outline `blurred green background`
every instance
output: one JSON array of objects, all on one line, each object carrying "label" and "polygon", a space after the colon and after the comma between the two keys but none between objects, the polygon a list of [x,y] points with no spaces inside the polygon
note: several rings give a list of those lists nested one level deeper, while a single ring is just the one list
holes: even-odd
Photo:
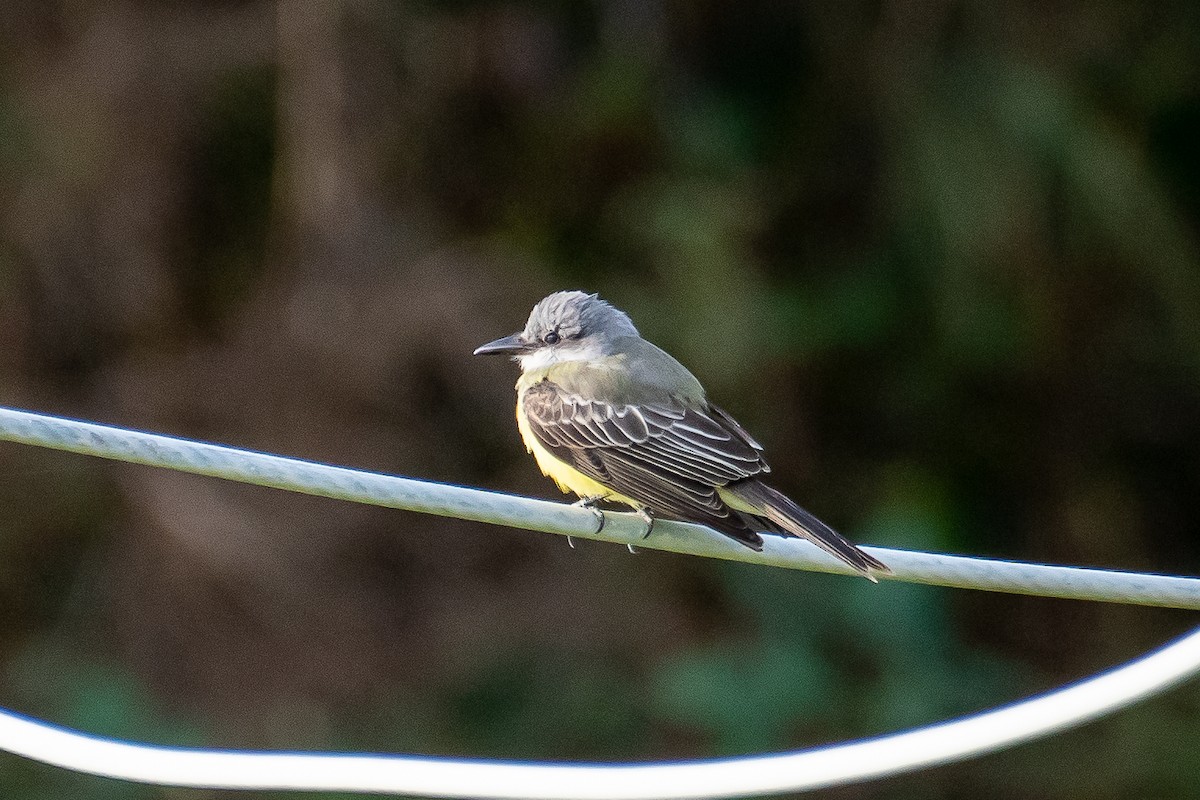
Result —
[{"label": "blurred green background", "polygon": [[[471,358],[473,346],[520,328],[533,301],[558,288],[595,290],[632,314],[646,336],[678,355],[768,448],[779,486],[857,542],[1194,575],[1200,563],[1200,6],[1194,3],[536,2],[8,2],[0,15],[0,402],[349,465],[556,497],[521,448],[512,420],[513,365]],[[727,564],[608,546],[310,498],[6,444],[0,447],[0,705],[90,731],[164,743],[407,752],[535,759],[649,760],[769,751],[867,736],[992,706],[1113,665],[1188,628],[1194,614],[904,586]],[[1190,798],[1200,783],[1200,688],[1190,686],[1082,730],[984,759],[823,794],[835,798]],[[250,797],[130,786],[0,756],[0,796],[12,799]]]}]

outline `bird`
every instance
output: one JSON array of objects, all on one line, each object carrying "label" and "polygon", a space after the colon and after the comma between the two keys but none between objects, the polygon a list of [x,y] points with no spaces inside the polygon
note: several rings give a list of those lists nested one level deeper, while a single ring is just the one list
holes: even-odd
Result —
[{"label": "bird", "polygon": [[520,364],[521,374],[517,384],[516,419],[521,438],[541,470],[565,493],[574,492],[588,508],[604,501],[628,505],[647,519],[647,536],[656,517],[702,524],[757,552],[764,548],[763,533],[809,540],[873,582],[891,570],[762,480],[770,471],[761,446],[731,415],[710,401],[698,379],[673,356],[641,337],[629,316],[596,295],[575,290],[554,292],[536,303],[522,331],[479,346],[474,355],[508,355]]}]

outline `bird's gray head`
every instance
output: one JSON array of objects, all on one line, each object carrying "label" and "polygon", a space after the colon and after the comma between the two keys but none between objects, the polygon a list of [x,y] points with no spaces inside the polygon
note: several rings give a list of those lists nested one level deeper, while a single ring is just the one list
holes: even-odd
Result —
[{"label": "bird's gray head", "polygon": [[622,337],[637,336],[638,332],[627,315],[593,294],[576,291],[560,291],[546,297],[535,305],[522,332],[486,344],[475,350],[475,354],[508,354],[521,362],[522,369],[527,371],[566,361],[592,360],[612,353]]}]

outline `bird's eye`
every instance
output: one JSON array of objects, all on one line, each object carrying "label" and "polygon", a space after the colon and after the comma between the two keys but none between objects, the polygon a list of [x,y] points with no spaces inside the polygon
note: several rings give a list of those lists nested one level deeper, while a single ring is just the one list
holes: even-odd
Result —
[{"label": "bird's eye", "polygon": [[556,344],[560,341],[560,335],[555,331],[550,331],[543,337],[543,341],[547,344],[551,345]]}]

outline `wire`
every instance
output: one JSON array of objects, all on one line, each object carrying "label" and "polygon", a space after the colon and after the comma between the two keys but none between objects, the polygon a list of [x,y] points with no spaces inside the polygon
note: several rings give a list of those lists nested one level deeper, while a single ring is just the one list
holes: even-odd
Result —
[{"label": "wire", "polygon": [[[854,575],[851,569],[806,541],[768,537],[763,552],[754,552],[700,526],[662,520],[655,522],[651,536],[642,539],[647,525],[636,514],[607,512],[601,530],[594,512],[569,505],[439,483],[354,470],[307,461],[0,407],[0,439],[349,501],[674,552],[781,567]],[[1191,609],[1200,609],[1200,578],[1033,564],[874,547],[864,547],[893,570],[887,579],[936,585],[1054,597]]]},{"label": "wire", "polygon": [[[214,751],[143,745],[91,736],[0,710],[0,749],[80,772],[153,784],[205,788],[365,792],[457,798],[552,800],[644,800],[735,797],[805,791],[882,777],[991,752],[1087,722],[1167,689],[1200,670],[1199,629],[1162,649],[1110,671],[1047,694],[976,715],[877,738],[790,753],[731,759],[645,765],[531,764],[408,756]],[[595,539],[786,567],[845,572],[841,564],[803,541],[773,540],[761,554],[742,548],[696,526],[661,521],[643,542],[644,523],[635,515],[609,513],[602,527],[591,511],[532,499],[358,471],[187,440],[0,408],[0,439],[223,478],[323,496]],[[1200,609],[1200,579],[1049,566],[872,548],[871,552],[891,566],[894,579],[982,589]]]},{"label": "wire", "polygon": [[409,756],[217,751],[141,745],[94,737],[0,710],[0,748],[39,761],[90,774],[151,784],[218,789],[337,791],[498,800],[680,800],[684,798],[725,798],[807,791],[892,775],[992,752],[1090,721],[1175,685],[1200,670],[1200,628],[1156,652],[1068,687],[977,715],[871,739],[789,753],[730,759],[644,765],[536,764]]}]

